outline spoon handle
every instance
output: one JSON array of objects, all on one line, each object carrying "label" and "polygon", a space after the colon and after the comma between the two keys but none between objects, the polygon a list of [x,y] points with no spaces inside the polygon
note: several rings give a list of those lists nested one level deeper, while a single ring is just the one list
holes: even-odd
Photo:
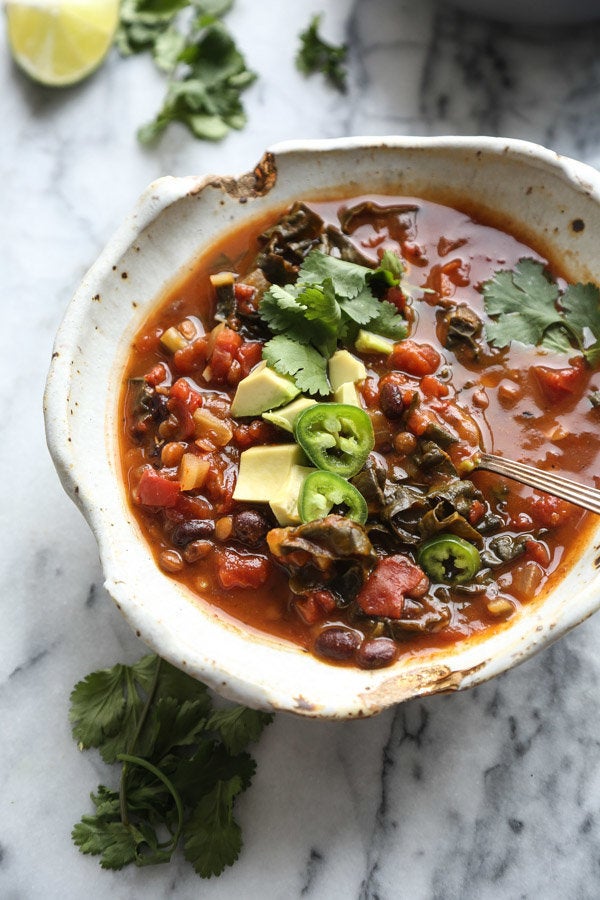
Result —
[{"label": "spoon handle", "polygon": [[495,473],[509,477],[523,484],[533,487],[538,488],[590,511],[600,514],[600,490],[580,484],[574,481],[537,468],[488,453],[482,452],[479,456],[477,462],[478,467]]}]

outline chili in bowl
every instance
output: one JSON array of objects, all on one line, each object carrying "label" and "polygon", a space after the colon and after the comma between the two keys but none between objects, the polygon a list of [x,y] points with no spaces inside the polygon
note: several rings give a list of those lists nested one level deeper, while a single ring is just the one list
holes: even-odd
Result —
[{"label": "chili in bowl", "polygon": [[253,173],[239,178],[163,179],[152,186],[82,283],[59,332],[47,389],[46,410],[49,445],[64,484],[87,517],[98,539],[109,591],[140,636],[162,655],[231,697],[259,707],[330,717],[369,715],[410,696],[468,687],[514,665],[597,609],[596,516],[487,472],[475,471],[481,448],[593,484],[600,473],[600,271],[593,239],[600,225],[599,177],[593,170],[527,143],[483,138],[344,139],[280,145],[267,152]]}]

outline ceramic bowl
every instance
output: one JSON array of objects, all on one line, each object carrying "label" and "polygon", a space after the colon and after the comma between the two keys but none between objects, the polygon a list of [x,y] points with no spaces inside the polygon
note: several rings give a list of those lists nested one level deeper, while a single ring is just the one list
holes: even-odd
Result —
[{"label": "ceramic bowl", "polygon": [[138,636],[162,656],[226,696],[258,708],[290,711],[308,716],[335,718],[370,715],[407,698],[471,687],[515,665],[590,615],[600,604],[600,578],[592,542],[561,584],[539,601],[533,601],[504,628],[446,649],[401,660],[388,669],[368,671],[328,665],[301,649],[268,636],[250,632],[225,617],[207,602],[194,600],[184,587],[159,571],[131,511],[121,482],[117,438],[119,427],[118,402],[123,369],[132,337],[173,279],[192,268],[201,253],[231,228],[291,203],[295,198],[313,199],[370,192],[415,195],[458,206],[473,205],[481,215],[515,227],[518,235],[552,258],[557,258],[570,279],[600,281],[597,237],[600,232],[600,175],[590,168],[529,143],[491,138],[405,138],[389,137],[283,143],[269,149],[253,171],[238,178],[210,176],[160,179],[151,185],[85,277],[69,307],[57,337],[47,385],[45,407],[48,444],[65,489],[84,514],[97,538],[108,591]]}]

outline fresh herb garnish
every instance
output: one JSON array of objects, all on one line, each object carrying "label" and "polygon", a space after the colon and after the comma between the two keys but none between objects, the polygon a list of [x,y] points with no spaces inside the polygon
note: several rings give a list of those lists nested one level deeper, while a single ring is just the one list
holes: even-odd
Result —
[{"label": "fresh herb garnish", "polygon": [[283,287],[274,285],[265,293],[259,308],[260,315],[275,336],[264,345],[263,356],[269,366],[278,372],[292,377],[302,392],[327,396],[331,391],[327,375],[327,361],[341,341],[351,345],[360,327],[368,326],[369,330],[396,340],[406,337],[406,322],[393,304],[377,298],[372,289],[398,285],[403,269],[401,260],[393,253],[385,252],[377,269],[371,269],[333,257],[313,249],[300,268],[297,283]]},{"label": "fresh herb garnish", "polygon": [[499,271],[483,285],[484,308],[492,320],[486,327],[486,337],[489,343],[499,348],[507,347],[513,340],[526,344],[545,347],[562,353],[578,349],[590,365],[596,365],[600,360],[600,290],[592,283],[569,285],[562,293],[540,262],[523,257],[512,271]]},{"label": "fresh herb garnish", "polygon": [[[256,78],[255,73],[249,70],[229,31],[220,20],[232,7],[232,0],[150,0],[123,0],[120,26],[116,39],[117,48],[124,56],[145,51],[151,52],[157,67],[170,76],[163,106],[153,121],[140,128],[137,135],[142,143],[152,143],[171,122],[178,121],[186,125],[196,137],[207,140],[220,140],[232,129],[241,129],[247,121],[240,95]],[[193,16],[182,25],[179,14],[190,7]]]},{"label": "fresh herb garnish", "polygon": [[80,749],[97,747],[106,763],[121,763],[120,789],[114,791],[102,785],[91,796],[96,813],[83,816],[71,834],[82,853],[99,855],[102,868],[119,869],[130,863],[143,866],[168,862],[182,839],[185,857],[202,877],[217,875],[235,862],[242,846],[241,830],[233,817],[234,799],[250,785],[256,764],[244,750],[249,742],[257,740],[272,716],[239,706],[213,710],[207,687],[154,655],[145,656],[132,666],[119,665],[92,673],[76,685],[71,695],[70,718]]},{"label": "fresh herb garnish", "polygon": [[343,93],[347,90],[345,61],[347,56],[347,45],[336,45],[326,42],[319,33],[321,15],[315,15],[306,30],[300,34],[301,45],[296,58],[296,65],[299,71],[307,75],[315,73],[322,73],[326,79],[334,88]]}]

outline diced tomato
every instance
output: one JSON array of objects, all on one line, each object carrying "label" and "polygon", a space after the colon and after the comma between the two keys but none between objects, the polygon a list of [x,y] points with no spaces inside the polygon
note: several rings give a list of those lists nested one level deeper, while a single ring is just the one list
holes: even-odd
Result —
[{"label": "diced tomato", "polygon": [[252,369],[256,365],[261,361],[263,345],[260,341],[245,341],[238,349],[236,353],[236,358],[241,365],[242,377],[246,377]]},{"label": "diced tomato", "polygon": [[525,555],[530,559],[545,567],[549,565],[551,558],[549,550],[546,544],[540,541],[530,540],[525,543]]},{"label": "diced tomato", "polygon": [[473,500],[469,509],[467,517],[470,524],[475,525],[482,520],[485,511],[485,505],[481,501],[477,500]]},{"label": "diced tomato", "polygon": [[153,352],[158,350],[160,345],[160,338],[164,330],[162,327],[156,327],[137,338],[135,344],[136,349],[141,353]]},{"label": "diced tomato", "polygon": [[171,387],[169,393],[169,398],[179,401],[186,406],[191,414],[202,405],[202,396],[200,392],[195,390],[185,378],[179,378]]},{"label": "diced tomato", "polygon": [[263,556],[247,554],[241,554],[229,549],[218,550],[216,557],[217,577],[222,589],[228,589],[257,588],[264,584],[270,573],[270,562]]},{"label": "diced tomato", "polygon": [[210,360],[210,367],[213,380],[222,383],[226,381],[234,358],[243,341],[241,336],[231,328],[223,327],[216,336]]},{"label": "diced tomato", "polygon": [[165,381],[166,377],[166,371],[165,367],[161,362],[152,368],[145,376],[145,380],[148,385],[155,387]]},{"label": "diced tomato", "polygon": [[236,481],[236,472],[230,461],[218,452],[210,454],[210,468],[203,489],[209,499],[214,505],[216,512],[221,515],[228,513],[233,504],[232,497]]},{"label": "diced tomato", "polygon": [[409,339],[397,343],[388,358],[388,364],[390,368],[400,369],[409,374],[421,377],[435,372],[441,363],[441,356],[434,347],[425,343],[421,344]]},{"label": "diced tomato", "polygon": [[147,468],[143,472],[138,485],[137,494],[140,504],[148,506],[159,507],[174,507],[180,496],[180,484],[176,481],[172,481],[160,475],[153,468]]},{"label": "diced tomato", "polygon": [[542,495],[530,498],[528,503],[530,514],[536,526],[549,528],[558,526],[567,520],[574,512],[573,507],[565,501],[548,494],[542,494]]},{"label": "diced tomato", "polygon": [[418,437],[423,435],[429,425],[437,423],[436,417],[432,411],[428,409],[417,406],[409,412],[406,422],[406,429]]},{"label": "diced tomato", "polygon": [[399,312],[404,313],[406,308],[406,297],[401,289],[401,288],[395,286],[389,288],[385,296],[386,300],[391,303],[397,308]]},{"label": "diced tomato", "polygon": [[531,368],[540,387],[546,398],[550,403],[562,402],[580,390],[584,371],[583,361],[576,360],[570,367],[555,369],[544,366],[535,366]]},{"label": "diced tomato", "polygon": [[311,625],[323,619],[336,608],[336,603],[333,594],[327,590],[315,590],[305,596],[300,600],[297,600],[295,605],[298,612],[307,625]]},{"label": "diced tomato", "polygon": [[426,375],[421,379],[420,386],[424,396],[431,398],[441,398],[447,396],[449,392],[449,386],[432,375]]},{"label": "diced tomato", "polygon": [[403,614],[405,597],[419,598],[429,589],[429,580],[421,568],[415,564],[407,557],[400,555],[393,555],[380,560],[375,569],[363,586],[357,597],[358,605],[365,614],[393,618],[401,618]]},{"label": "diced tomato", "polygon": [[242,372],[242,368],[240,362],[235,358],[233,358],[226,379],[228,384],[232,386],[236,386],[241,380],[243,376]]},{"label": "diced tomato", "polygon": [[241,424],[234,427],[233,441],[241,450],[246,449],[252,446],[273,443],[277,441],[277,429],[269,423],[260,419],[255,419],[249,424]]},{"label": "diced tomato", "polygon": [[202,404],[202,396],[199,392],[194,390],[185,378],[180,378],[170,387],[169,395],[168,408],[176,417],[179,423],[178,434],[179,439],[184,440],[191,437],[195,431],[195,427],[193,418],[193,414]]},{"label": "diced tomato", "polygon": [[379,383],[377,378],[371,377],[367,377],[363,382],[359,390],[361,390],[363,397],[368,408],[374,408],[379,406]]},{"label": "diced tomato", "polygon": [[207,336],[203,335],[195,340],[187,346],[175,352],[173,358],[174,364],[178,371],[183,374],[189,374],[197,368],[203,367],[207,359],[208,341]]},{"label": "diced tomato", "polygon": [[257,312],[258,306],[258,293],[255,287],[243,283],[239,283],[234,286],[234,293],[238,308],[243,315],[250,315]]},{"label": "diced tomato", "polygon": [[166,508],[166,515],[169,520],[179,522],[194,519],[207,519],[212,517],[214,513],[213,507],[206,498],[199,496],[191,496],[181,493],[174,507]]}]

